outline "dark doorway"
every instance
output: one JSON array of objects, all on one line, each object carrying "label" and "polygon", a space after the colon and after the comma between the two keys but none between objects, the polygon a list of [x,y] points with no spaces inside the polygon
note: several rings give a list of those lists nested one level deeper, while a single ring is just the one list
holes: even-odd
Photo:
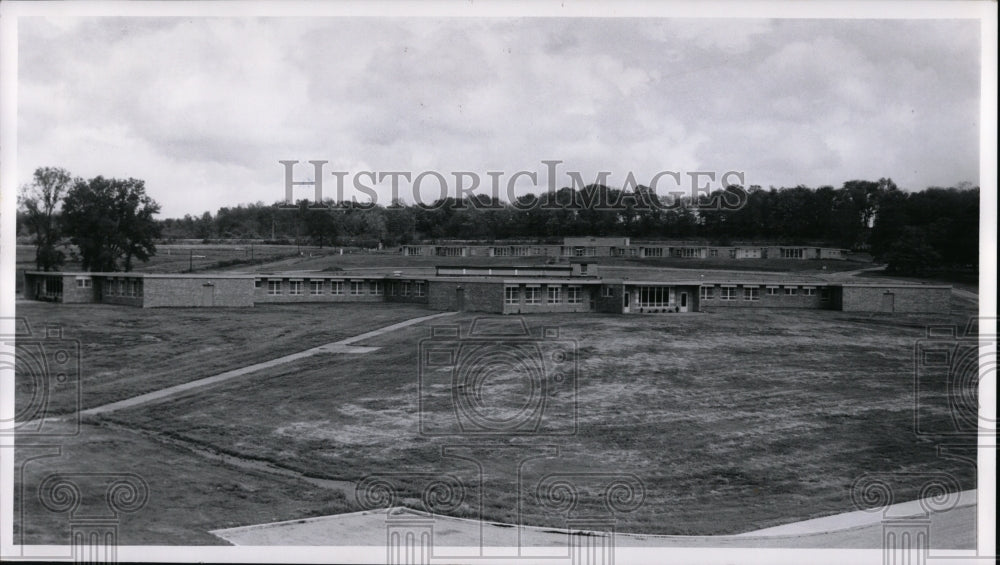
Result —
[{"label": "dark doorway", "polygon": [[889,292],[882,294],[881,306],[880,311],[883,312],[890,313],[894,312],[894,294]]},{"label": "dark doorway", "polygon": [[459,311],[465,311],[464,287],[456,287],[456,309]]}]

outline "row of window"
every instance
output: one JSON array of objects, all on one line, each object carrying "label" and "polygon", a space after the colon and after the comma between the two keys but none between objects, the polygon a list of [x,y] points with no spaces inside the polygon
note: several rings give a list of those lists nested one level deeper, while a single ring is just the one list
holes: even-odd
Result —
[{"label": "row of window", "polygon": [[[538,286],[518,287],[520,286],[507,286],[505,289],[505,304],[520,304],[522,296],[525,304],[542,304],[542,288]],[[545,295],[545,303],[550,304],[554,304],[563,302],[563,297],[562,286],[547,285]],[[582,295],[582,289],[578,286],[567,286],[565,295],[566,299],[565,302],[571,304],[578,304],[583,302]]]},{"label": "row of window", "polygon": [[[783,293],[786,296],[798,295],[798,286],[769,286],[765,288],[768,296],[776,296]],[[743,299],[752,301],[760,299],[760,291],[759,287],[748,286],[743,288]],[[721,290],[719,298],[722,300],[737,300],[737,290],[735,286],[731,287],[723,286]],[[715,287],[711,286],[702,286],[700,289],[700,298],[703,300],[711,300],[715,298],[714,291]],[[802,287],[802,294],[806,296],[814,296],[816,293],[816,287]],[[821,300],[826,301],[830,299],[830,292],[828,288],[823,288],[820,292],[820,296]]]},{"label": "row of window", "polygon": [[[353,297],[366,294],[380,296],[384,294],[384,281],[368,281],[367,287],[365,281],[351,281],[346,288]],[[308,287],[310,295],[323,295],[328,293],[334,295],[345,295],[345,281],[331,281],[327,288],[327,281],[319,280],[311,280]],[[421,297],[425,296],[425,284],[422,280],[414,283],[403,282],[399,284],[399,295],[404,296],[411,296]],[[281,295],[284,291],[281,280],[267,280],[267,295]],[[287,295],[304,295],[303,281],[288,280]],[[397,292],[397,284],[390,284],[390,295],[394,296]],[[261,281],[257,281],[259,287]]]},{"label": "row of window", "polygon": [[[102,290],[104,296],[116,296],[135,297],[142,296],[142,282],[139,280],[130,279],[128,280],[108,280],[103,283]],[[78,278],[78,286],[80,281]]]},{"label": "row of window", "polygon": [[640,287],[638,290],[638,303],[640,307],[656,308],[661,307],[665,307],[670,305],[670,298],[669,300],[670,290],[668,287]]}]

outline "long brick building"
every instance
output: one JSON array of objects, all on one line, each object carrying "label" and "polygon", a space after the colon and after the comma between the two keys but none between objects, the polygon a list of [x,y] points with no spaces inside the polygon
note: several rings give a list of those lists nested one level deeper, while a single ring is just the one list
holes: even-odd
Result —
[{"label": "long brick building", "polygon": [[949,310],[951,286],[884,282],[856,283],[833,282],[792,275],[752,275],[736,279],[717,277],[707,279],[696,271],[664,280],[655,270],[644,272],[645,279],[600,276],[597,265],[580,262],[567,265],[487,266],[437,266],[433,275],[375,275],[315,272],[240,274],[188,274],[25,272],[24,298],[65,303],[106,303],[145,307],[250,307],[255,304],[278,303],[389,302],[425,304],[430,309],[516,314],[554,312],[594,312],[635,314],[658,314],[693,312],[718,308],[798,308],[877,312],[940,312]]}]

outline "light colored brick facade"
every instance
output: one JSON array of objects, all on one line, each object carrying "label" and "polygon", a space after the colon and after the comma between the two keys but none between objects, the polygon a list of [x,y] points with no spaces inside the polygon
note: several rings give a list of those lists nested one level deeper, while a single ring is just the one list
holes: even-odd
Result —
[{"label": "light colored brick facade", "polygon": [[439,267],[436,275],[424,277],[378,276],[355,277],[320,273],[280,273],[259,275],[104,273],[25,273],[24,297],[28,299],[73,303],[99,302],[142,307],[250,307],[257,303],[289,303],[382,302],[424,304],[434,310],[455,310],[511,314],[589,312],[626,313],[657,313],[690,312],[720,308],[790,308],[877,312],[947,312],[950,308],[951,286],[895,283],[840,283],[802,280],[768,281],[626,281],[602,280],[594,267],[581,263],[563,266],[511,266]]}]

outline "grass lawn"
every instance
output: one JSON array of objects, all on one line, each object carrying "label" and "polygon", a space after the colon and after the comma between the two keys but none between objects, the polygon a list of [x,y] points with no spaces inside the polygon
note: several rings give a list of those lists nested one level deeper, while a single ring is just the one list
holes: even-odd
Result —
[{"label": "grass lawn", "polygon": [[[133,512],[119,514],[118,543],[124,545],[217,545],[226,543],[206,532],[215,528],[344,512],[350,507],[341,492],[315,486],[304,481],[236,468],[207,459],[195,453],[136,434],[84,424],[78,436],[61,439],[58,453],[51,448],[20,448],[16,451],[15,468],[23,468],[24,497],[18,490],[22,483],[19,476],[13,492],[18,505],[24,504],[23,521],[17,505],[14,512],[14,543],[70,545],[70,517],[68,512],[53,512],[39,502],[38,485],[54,473],[78,474],[72,480],[85,496],[79,512],[106,516],[108,509],[102,498],[106,487],[79,473],[137,474],[148,486],[147,504]],[[34,459],[47,454],[55,456]]]},{"label": "grass lawn", "polygon": [[[62,328],[63,338],[79,344],[80,360],[79,381],[83,408],[89,408],[204,377],[338,340],[404,320],[433,313],[423,307],[401,304],[319,304],[258,305],[252,308],[211,309],[185,308],[143,309],[105,304],[54,304],[39,302],[17,303],[16,315],[27,320],[35,335],[49,325]],[[48,399],[47,414],[60,414],[76,410],[75,373],[68,384],[54,388]],[[19,365],[16,401],[19,414],[37,391],[33,380],[24,378],[24,367]]]},{"label": "grass lawn", "polygon": [[[688,315],[632,316],[567,314],[524,317],[538,336],[543,325],[560,327],[560,338],[576,343],[577,417],[558,411],[574,396],[566,388],[557,389],[541,434],[488,437],[426,436],[419,431],[418,342],[430,334],[424,324],[383,335],[361,344],[382,347],[370,354],[316,356],[165,403],[107,414],[100,420],[176,438],[226,453],[266,461],[315,477],[356,481],[372,474],[410,473],[392,478],[402,484],[401,502],[413,504],[426,481],[413,473],[453,474],[470,489],[450,514],[477,517],[480,499],[485,519],[516,522],[519,504],[523,523],[564,527],[564,515],[539,505],[534,486],[548,473],[574,473],[583,493],[575,512],[595,511],[599,506],[595,473],[637,476],[645,488],[645,501],[634,512],[617,514],[617,530],[663,534],[729,534],[852,510],[850,484],[866,472],[910,473],[949,472],[967,489],[975,486],[974,467],[937,456],[934,443],[917,441],[913,433],[913,348],[927,324],[965,324],[968,310],[937,316],[898,315],[888,316],[823,311],[731,310]],[[435,423],[453,418],[448,371],[424,404],[426,418]],[[517,399],[523,381],[502,372],[479,388],[483,398]],[[472,461],[442,455],[442,447],[471,444],[485,472],[482,491]],[[919,477],[896,491],[896,501],[916,498]],[[469,325],[474,316],[465,314],[445,320]],[[264,521],[236,513],[225,524],[245,518],[248,524]],[[493,317],[502,325],[517,320],[511,317]],[[528,460],[546,449],[552,456]]]}]

